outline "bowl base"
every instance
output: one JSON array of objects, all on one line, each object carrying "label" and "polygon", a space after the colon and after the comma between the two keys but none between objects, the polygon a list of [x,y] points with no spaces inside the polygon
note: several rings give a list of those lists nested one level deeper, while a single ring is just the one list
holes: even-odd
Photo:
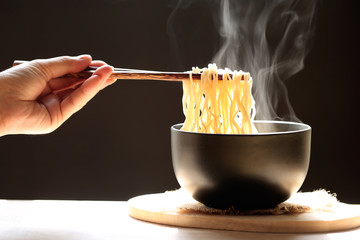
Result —
[{"label": "bowl base", "polygon": [[232,179],[222,183],[218,187],[206,188],[208,189],[202,188],[193,192],[192,197],[198,201],[209,207],[221,209],[248,210],[273,208],[280,203],[285,201],[290,197],[290,193],[285,191],[280,187],[267,182],[250,179]]}]

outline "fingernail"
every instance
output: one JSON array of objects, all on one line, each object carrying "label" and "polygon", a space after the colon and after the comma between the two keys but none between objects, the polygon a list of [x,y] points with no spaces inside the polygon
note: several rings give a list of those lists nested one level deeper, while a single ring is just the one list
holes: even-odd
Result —
[{"label": "fingernail", "polygon": [[91,58],[92,57],[88,54],[82,54],[84,55],[80,55],[79,54],[78,59],[83,60]]},{"label": "fingernail", "polygon": [[114,71],[114,67],[111,65],[105,64],[107,65],[100,66],[103,67],[109,67],[113,70],[111,71]]}]

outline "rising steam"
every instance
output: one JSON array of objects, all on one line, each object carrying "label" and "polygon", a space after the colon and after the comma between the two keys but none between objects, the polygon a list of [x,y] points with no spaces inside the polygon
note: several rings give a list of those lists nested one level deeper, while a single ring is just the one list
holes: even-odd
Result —
[{"label": "rising steam", "polygon": [[220,14],[219,31],[221,38],[221,47],[213,59],[216,64],[222,68],[227,67],[231,69],[240,69],[250,72],[254,80],[253,87],[253,92],[256,103],[257,115],[256,119],[280,119],[294,121],[298,120],[289,102],[284,81],[304,68],[304,59],[308,52],[310,39],[313,27],[313,18],[315,9],[316,1],[278,0],[259,1],[249,0],[223,0],[220,4]]},{"label": "rising steam", "polygon": [[[313,18],[317,0],[190,0],[178,0],[175,5],[175,9],[169,18],[168,27],[168,32],[173,44],[179,44],[179,35],[174,34],[179,30],[179,24],[173,25],[179,12],[202,4],[204,9],[212,9],[213,20],[220,35],[220,46],[212,61],[222,68],[226,67],[235,70],[249,71],[253,79],[253,95],[256,102],[256,119],[263,119],[268,120],[277,119],[293,121],[298,121],[288,99],[287,92],[284,81],[304,68],[304,60],[309,50],[310,40],[313,30]],[[191,34],[197,33],[198,29],[191,29]],[[179,53],[178,45],[174,50]]]}]

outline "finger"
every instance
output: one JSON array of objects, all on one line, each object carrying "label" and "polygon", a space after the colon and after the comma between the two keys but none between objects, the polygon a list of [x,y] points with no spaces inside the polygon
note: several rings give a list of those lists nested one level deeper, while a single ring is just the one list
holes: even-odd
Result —
[{"label": "finger", "polygon": [[[54,92],[62,91],[62,89],[70,89],[74,90],[76,86],[86,80],[87,79],[81,79],[74,77],[75,78],[69,77],[65,78],[56,78],[52,79],[47,83]],[[93,60],[92,62],[91,60],[90,66],[96,67],[100,67],[107,64],[103,61],[99,60]]]},{"label": "finger", "polygon": [[47,130],[50,132],[52,131],[56,128],[63,122],[61,112],[60,105],[60,101],[59,97],[54,94],[50,93],[52,94],[49,94],[40,99],[39,102],[43,104],[47,110],[47,111],[50,116],[51,117],[46,119],[51,119],[51,124],[49,124],[51,127],[52,128]]},{"label": "finger", "polygon": [[[75,78],[68,77],[70,78],[66,78],[66,81],[64,81],[64,78],[57,78],[50,80],[48,84],[49,88],[50,89],[44,90],[40,97],[47,95],[50,91],[54,93],[62,99],[66,97],[87,79]],[[114,83],[117,79],[112,78],[108,78],[105,82],[102,87],[101,90],[110,85]],[[101,63],[99,64],[106,64],[106,63],[100,61]]]},{"label": "finger", "polygon": [[112,73],[113,68],[107,65],[106,65],[97,69],[92,76],[88,79],[78,88],[66,98],[61,102],[61,107],[64,119],[66,119],[79,110],[92,98],[101,90],[103,85]]},{"label": "finger", "polygon": [[74,77],[71,77],[67,78],[57,78],[50,80],[48,84],[50,88],[54,91],[71,86],[75,83],[78,82],[82,82],[86,80],[87,79],[83,79]]},{"label": "finger", "polygon": [[107,79],[107,81],[105,83],[105,87],[106,87],[116,82],[117,80],[118,79],[111,78]]},{"label": "finger", "polygon": [[[66,97],[73,91],[81,85],[86,79],[73,78],[69,78],[67,82],[61,81],[62,82],[57,81],[53,82],[54,80],[51,81],[51,85],[49,82],[50,89],[46,91],[42,91],[44,92],[39,96],[47,95],[50,91],[54,93],[62,99]],[[114,78],[108,78],[102,85],[101,90],[110,85],[114,83],[118,79]],[[61,80],[59,79],[54,79],[57,80]]]},{"label": "finger", "polygon": [[99,60],[93,60],[90,64],[90,66],[97,67],[99,67],[105,65],[107,64],[103,61]]},{"label": "finger", "polygon": [[48,81],[54,78],[60,77],[67,74],[79,72],[83,70],[90,65],[91,61],[91,56],[87,55],[80,55],[82,56],[74,57],[65,56],[46,59],[42,59],[31,61],[29,64],[33,69],[36,73],[46,81]]},{"label": "finger", "polygon": [[78,88],[80,86],[79,84],[78,87],[73,88],[75,89],[65,89],[61,91],[55,93],[55,95],[59,97],[61,100],[61,101],[66,98]]},{"label": "finger", "polygon": [[[99,60],[93,60],[90,65],[91,66],[95,67],[99,67],[107,64],[106,63],[106,62]],[[107,79],[101,88],[101,90],[112,84],[118,79],[114,78],[111,78],[111,77]]]},{"label": "finger", "polygon": [[[90,65],[90,66],[95,67],[99,67],[105,65],[107,65],[107,63],[103,61],[99,60],[93,60]],[[106,87],[107,86],[111,85],[113,83],[118,79],[114,78],[111,78],[111,75],[110,77],[105,83],[102,88],[102,89]]]}]

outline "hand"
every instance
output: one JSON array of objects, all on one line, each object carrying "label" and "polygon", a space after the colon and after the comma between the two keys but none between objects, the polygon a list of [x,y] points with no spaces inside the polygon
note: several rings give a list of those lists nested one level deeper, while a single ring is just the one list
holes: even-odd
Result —
[{"label": "hand", "polygon": [[[113,68],[100,61],[92,61],[91,57],[87,55],[83,55],[78,57],[59,57],[42,60],[36,60],[13,67],[0,73],[0,136],[8,134],[40,134],[52,132],[73,114],[79,110],[102,89],[113,83],[116,79],[108,79],[113,70]],[[79,84],[79,79],[73,78],[58,78],[67,74],[80,72],[90,65],[99,67],[89,79],[83,80]]]}]

